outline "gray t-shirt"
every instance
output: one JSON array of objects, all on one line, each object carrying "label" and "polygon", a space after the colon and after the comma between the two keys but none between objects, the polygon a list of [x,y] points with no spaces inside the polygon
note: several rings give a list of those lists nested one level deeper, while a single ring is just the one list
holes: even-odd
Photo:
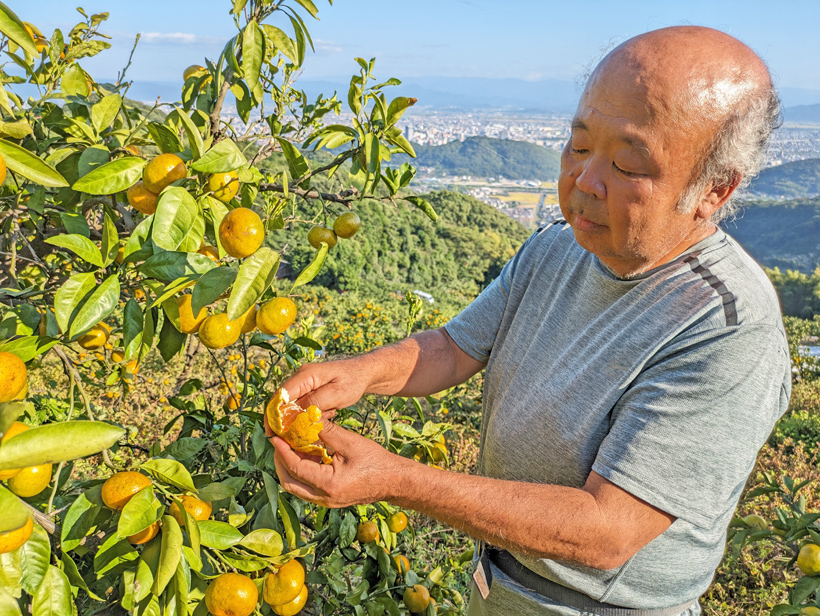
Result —
[{"label": "gray t-shirt", "polygon": [[[761,268],[720,229],[679,257],[636,278],[620,279],[594,255],[578,246],[570,226],[560,221],[534,234],[479,297],[445,328],[464,353],[487,363],[478,473],[502,479],[582,487],[591,470],[678,520],[618,569],[600,570],[560,561],[513,555],[533,572],[604,602],[626,607],[649,609],[671,607],[697,598],[707,589],[724,552],[726,530],[759,450],[789,403],[791,376],[788,349],[776,294]],[[572,612],[539,607],[519,591],[515,614],[563,614]],[[488,614],[512,613],[508,596],[494,608],[492,590],[483,611]],[[495,593],[500,597],[511,594],[508,587]],[[687,613],[700,613],[697,605]]]}]

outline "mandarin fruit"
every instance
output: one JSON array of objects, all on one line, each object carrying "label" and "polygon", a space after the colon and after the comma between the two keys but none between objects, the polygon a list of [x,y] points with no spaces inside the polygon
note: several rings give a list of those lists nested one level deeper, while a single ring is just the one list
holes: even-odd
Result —
[{"label": "mandarin fruit", "polygon": [[128,189],[126,193],[127,200],[132,207],[143,214],[150,215],[156,213],[158,195],[147,188],[142,179]]},{"label": "mandarin fruit", "polygon": [[145,529],[127,537],[127,540],[134,545],[138,545],[146,543],[152,539],[158,534],[160,526],[160,521],[156,521]]},{"label": "mandarin fruit", "polygon": [[256,608],[258,601],[258,590],[254,582],[247,576],[236,573],[223,573],[210,583],[205,593],[205,601],[208,611],[214,616],[250,616]]},{"label": "mandarin fruit", "polygon": [[35,496],[47,488],[51,481],[52,471],[52,463],[35,466],[25,467],[7,481],[8,489],[18,496],[26,498]]},{"label": "mandarin fruit", "polygon": [[283,333],[292,325],[296,318],[297,314],[297,308],[294,302],[290,298],[284,297],[277,297],[265,303],[260,306],[256,315],[256,327],[265,334],[270,335],[277,335]]},{"label": "mandarin fruit", "polygon": [[359,217],[356,213],[351,211],[342,214],[336,218],[333,224],[333,230],[337,237],[346,239],[352,237],[361,228],[361,221]]},{"label": "mandarin fruit", "polygon": [[[208,519],[212,512],[212,506],[210,503],[189,495],[183,495],[180,499],[184,510],[196,521],[203,521]],[[180,526],[184,526],[184,519],[180,509],[176,502],[172,502],[169,508],[170,515],[176,519]]]},{"label": "mandarin fruit", "polygon": [[121,510],[129,500],[141,490],[151,485],[150,479],[141,473],[134,471],[126,471],[116,473],[106,480],[102,487],[101,496],[104,503],[107,507],[116,510]]},{"label": "mandarin fruit", "polygon": [[334,231],[324,226],[316,225],[309,230],[307,238],[312,247],[317,249],[321,248],[321,243],[323,242],[327,244],[329,249],[333,247],[337,244],[337,238]]},{"label": "mandarin fruit", "polygon": [[[4,434],[0,442],[0,446],[8,440],[21,433],[29,429],[26,425],[18,421],[14,421]],[[22,470],[23,468],[0,470],[0,480],[6,480],[14,476]]]},{"label": "mandarin fruit", "polygon": [[0,351],[0,403],[8,402],[14,399],[18,395],[25,385],[27,381],[27,371],[25,363],[16,355],[12,353],[4,351]]},{"label": "mandarin fruit", "polygon": [[219,228],[219,238],[223,248],[231,256],[237,258],[245,258],[256,252],[264,241],[264,227],[258,214],[247,208],[239,207],[229,212],[223,218]]},{"label": "mandarin fruit", "polygon": [[213,197],[224,203],[231,201],[236,195],[239,190],[239,183],[238,174],[234,171],[222,173],[216,173],[211,175],[208,181],[208,189],[213,193]]},{"label": "mandarin fruit", "polygon": [[231,345],[237,342],[241,334],[242,323],[238,320],[234,321],[229,320],[226,313],[217,313],[206,318],[202,323],[199,330],[199,338],[203,345],[211,349],[220,349]]},{"label": "mandarin fruit", "polygon": [[417,613],[423,613],[427,608],[430,602],[430,597],[429,590],[421,584],[417,584],[412,587],[408,588],[404,591],[403,598],[405,604],[410,612]]},{"label": "mandarin fruit", "polygon": [[31,517],[28,517],[24,525],[20,528],[0,534],[0,555],[14,551],[26,543],[32,534],[33,528],[33,521]]},{"label": "mandarin fruit", "polygon": [[278,616],[294,616],[300,612],[307,602],[308,594],[308,590],[306,586],[302,586],[300,591],[296,598],[287,603],[279,605],[271,605],[272,611]]},{"label": "mandarin fruit", "polygon": [[198,332],[203,322],[208,316],[207,312],[203,307],[194,317],[192,306],[192,294],[184,294],[177,297],[177,302],[180,321],[180,332],[186,334],[190,334]]},{"label": "mandarin fruit", "polygon": [[268,573],[265,578],[263,590],[263,598],[270,606],[286,604],[296,598],[299,594],[305,583],[305,572],[304,567],[295,559],[284,564],[274,573]]},{"label": "mandarin fruit", "polygon": [[182,159],[174,154],[164,153],[151,160],[145,167],[143,173],[143,180],[145,187],[149,191],[158,195],[168,186],[174,182],[187,177],[187,170]]}]

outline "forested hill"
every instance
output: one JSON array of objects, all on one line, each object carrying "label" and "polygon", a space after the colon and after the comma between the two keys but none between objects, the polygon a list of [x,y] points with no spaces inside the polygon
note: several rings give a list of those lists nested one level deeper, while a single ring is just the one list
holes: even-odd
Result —
[{"label": "forested hill", "polygon": [[809,274],[820,265],[820,198],[805,198],[788,201],[772,201],[750,202],[745,204],[736,220],[725,222],[723,226],[760,264],[770,268],[797,269]]},{"label": "forested hill", "polygon": [[808,196],[820,195],[820,159],[815,158],[791,162],[781,165],[764,169],[760,174],[751,184],[749,188],[750,192],[755,194],[786,199]]},{"label": "forested hill", "polygon": [[[354,206],[362,221],[361,230],[353,239],[340,241],[331,251],[315,283],[336,290],[365,290],[375,297],[388,293],[416,289],[431,293],[438,302],[471,300],[495,277],[530,233],[521,225],[489,206],[471,197],[453,192],[441,191],[426,196],[439,214],[439,219],[435,224],[417,209],[399,200],[396,206],[389,203],[366,200]],[[316,254],[306,241],[290,248],[285,258],[290,261],[295,271],[300,271]]]},{"label": "forested hill", "polygon": [[[411,162],[416,167],[433,167],[437,173],[452,175],[466,175],[476,177],[504,177],[509,179],[528,180],[552,180],[558,177],[560,154],[555,151],[527,142],[476,136],[466,138],[463,142],[455,141],[439,146],[412,145],[418,157]],[[390,166],[396,166],[410,160],[407,156],[402,155],[393,157]]]}]

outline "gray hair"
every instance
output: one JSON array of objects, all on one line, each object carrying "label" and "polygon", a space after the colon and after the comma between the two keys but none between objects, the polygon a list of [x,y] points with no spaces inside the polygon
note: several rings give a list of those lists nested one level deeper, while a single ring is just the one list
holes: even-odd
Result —
[{"label": "gray hair", "polygon": [[730,199],[714,213],[711,220],[716,224],[723,220],[735,216],[738,210],[737,196],[759,172],[763,164],[772,132],[782,124],[780,99],[774,86],[770,86],[762,91],[757,92],[741,106],[730,114],[716,133],[693,175],[693,180],[678,201],[678,209],[683,212],[693,211],[699,198],[709,186],[725,186],[735,182],[739,176],[740,181]]}]

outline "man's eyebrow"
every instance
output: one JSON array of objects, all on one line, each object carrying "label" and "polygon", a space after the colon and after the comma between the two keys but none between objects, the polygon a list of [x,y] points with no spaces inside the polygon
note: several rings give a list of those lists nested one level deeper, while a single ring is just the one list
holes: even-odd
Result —
[{"label": "man's eyebrow", "polygon": [[[647,158],[651,158],[651,152],[646,143],[641,139],[628,136],[622,136],[617,139],[623,142],[643,156]],[[571,123],[571,130],[582,130],[589,131],[589,127],[580,119],[573,119]]]}]

